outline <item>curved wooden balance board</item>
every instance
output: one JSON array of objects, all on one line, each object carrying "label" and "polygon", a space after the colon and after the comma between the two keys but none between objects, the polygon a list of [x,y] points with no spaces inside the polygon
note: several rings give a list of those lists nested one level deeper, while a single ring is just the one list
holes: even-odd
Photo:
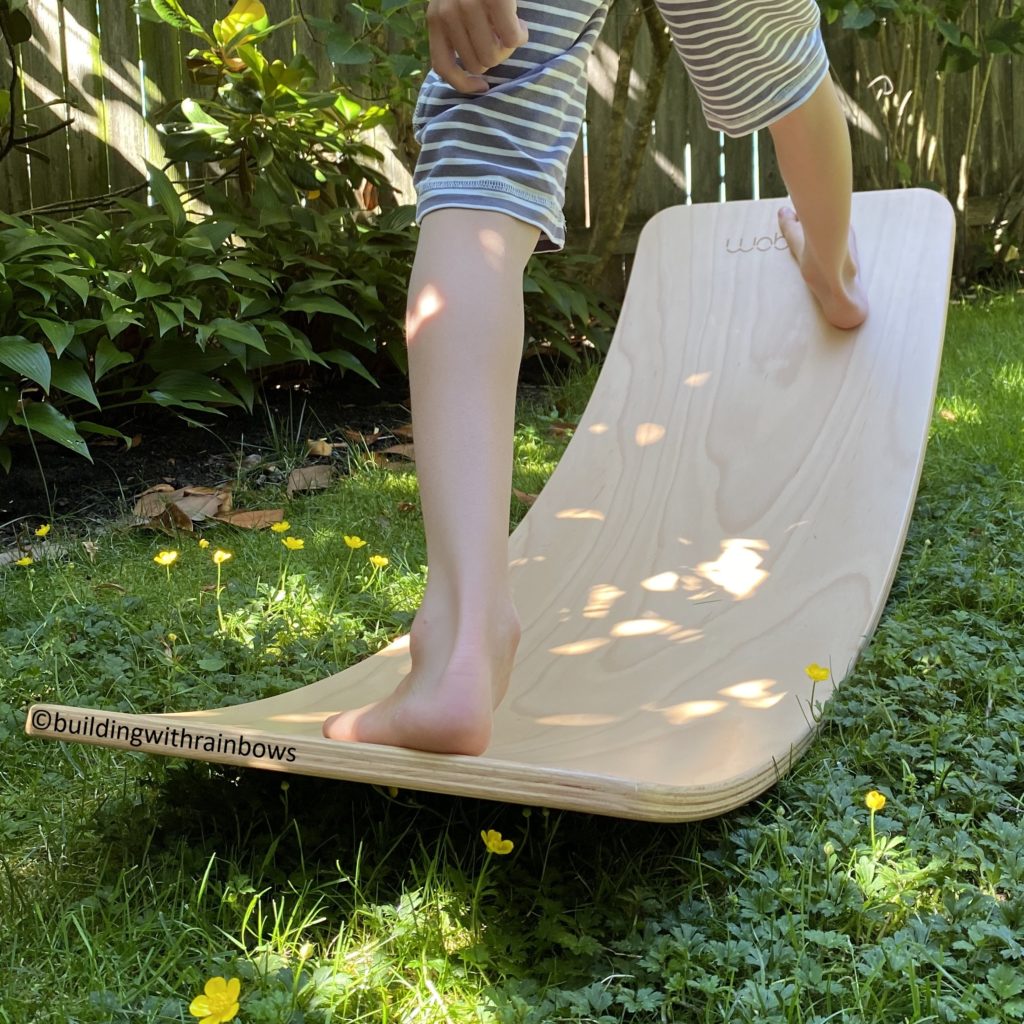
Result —
[{"label": "curved wooden balance board", "polygon": [[[903,545],[920,476],[937,381],[951,270],[954,217],[947,200],[925,189],[855,194],[852,214],[872,313],[853,332],[832,328],[818,311],[776,226],[782,199],[673,207],[656,214],[644,228],[613,343],[585,414],[549,482],[510,539],[510,567],[523,633],[509,693],[496,714],[493,742],[484,756],[440,755],[387,746],[328,741],[319,732],[327,715],[386,695],[410,670],[408,636],[343,672],[286,694],[219,709],[169,715],[133,715],[53,705],[34,705],[26,727],[32,735],[321,776],[657,821],[695,820],[722,814],[764,792],[791,767],[812,740],[821,704],[848,673],[879,619]],[[812,661],[831,668],[831,679],[813,685],[804,670]]]}]

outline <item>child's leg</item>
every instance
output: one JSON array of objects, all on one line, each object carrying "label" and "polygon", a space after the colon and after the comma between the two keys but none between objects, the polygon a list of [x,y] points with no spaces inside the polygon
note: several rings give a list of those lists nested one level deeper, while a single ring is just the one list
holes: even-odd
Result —
[{"label": "child's leg", "polygon": [[828,74],[828,58],[820,32],[821,12],[815,0],[655,0],[712,128],[738,138],[767,126],[773,135],[781,171],[797,211],[780,214],[780,227],[826,317],[836,326],[854,327],[867,316],[867,302],[857,275],[857,254],[849,227],[852,171],[848,129]]},{"label": "child's leg", "polygon": [[523,271],[540,235],[540,229],[501,212],[444,207],[424,216],[410,283],[406,326],[417,468],[428,548],[428,587],[411,629],[412,671],[386,700],[329,718],[323,729],[329,738],[391,744],[441,752],[480,754],[489,743],[493,710],[507,689],[521,629],[511,598],[508,570],[509,505],[512,477],[512,444],[517,383],[524,336]]},{"label": "child's leg", "polygon": [[770,126],[780,169],[797,212],[784,208],[779,215],[780,227],[809,287],[818,299],[827,319],[838,327],[853,328],[867,317],[868,303],[860,279],[856,245],[850,225],[852,166],[848,129],[831,80],[827,75],[803,105]]}]

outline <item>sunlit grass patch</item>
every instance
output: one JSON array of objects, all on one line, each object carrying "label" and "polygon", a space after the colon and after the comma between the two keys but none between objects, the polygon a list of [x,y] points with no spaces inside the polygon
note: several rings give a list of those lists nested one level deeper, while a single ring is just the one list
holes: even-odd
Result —
[{"label": "sunlit grass patch", "polygon": [[[1024,391],[1024,301],[952,306],[936,408],[915,514],[887,608],[858,665],[823,708],[818,739],[790,774],[758,800],[710,822],[662,826],[32,740],[22,734],[25,707],[35,699],[155,713],[248,700],[305,684],[365,657],[407,630],[425,589],[426,557],[415,472],[383,470],[370,459],[330,489],[287,502],[287,529],[248,531],[219,526],[177,539],[145,531],[96,531],[84,540],[59,521],[31,543],[66,547],[62,555],[0,568],[0,742],[0,1024],[130,1023],[198,1020],[188,1011],[212,978],[238,979],[238,1020],[251,1024],[333,1024],[337,1021],[686,1024],[888,1024],[901,1021],[1006,1024],[1024,1018],[1024,841],[1021,736],[1024,731]],[[594,382],[583,376],[534,406],[519,408],[514,486],[535,494],[553,471]],[[807,687],[830,672],[807,651]],[[514,526],[528,506],[510,501]]]}]

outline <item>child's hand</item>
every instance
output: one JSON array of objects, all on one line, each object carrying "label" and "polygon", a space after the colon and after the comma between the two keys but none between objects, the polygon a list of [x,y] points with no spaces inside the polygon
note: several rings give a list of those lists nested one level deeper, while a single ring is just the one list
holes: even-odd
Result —
[{"label": "child's hand", "polygon": [[[528,40],[528,31],[524,22],[517,17],[516,0],[430,0],[426,15],[432,66],[436,73],[458,91],[466,93],[481,93],[487,91],[488,85],[479,75],[505,60]],[[455,63],[456,54],[461,60],[462,68]]]}]

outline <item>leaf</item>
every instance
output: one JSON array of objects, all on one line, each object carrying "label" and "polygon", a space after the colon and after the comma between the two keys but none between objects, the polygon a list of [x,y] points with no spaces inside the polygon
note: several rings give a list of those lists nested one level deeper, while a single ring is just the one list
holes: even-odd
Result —
[{"label": "leaf", "polygon": [[213,279],[228,283],[229,279],[223,272],[214,267],[202,265],[196,265],[186,268],[178,279],[183,282],[190,282],[202,280]]},{"label": "leaf", "polygon": [[141,323],[137,314],[112,313],[105,314],[103,319],[106,327],[109,339],[112,340],[124,331],[129,326],[139,326]]},{"label": "leaf", "polygon": [[234,511],[214,516],[211,518],[245,529],[261,529],[282,521],[284,516],[283,509],[262,509],[264,510]]},{"label": "leaf", "polygon": [[296,492],[304,492],[327,488],[336,475],[335,469],[329,465],[317,465],[306,467],[302,467],[292,470],[287,479],[287,494],[290,499]]},{"label": "leaf", "polygon": [[[183,370],[171,370],[160,374],[149,386],[149,392],[159,404],[178,404],[188,400],[204,402],[212,402],[242,406],[242,401],[226,390],[220,383],[209,377],[193,371]],[[171,401],[157,399],[157,394],[165,397]]]},{"label": "leaf", "polygon": [[41,386],[45,392],[49,393],[51,377],[51,365],[49,356],[42,344],[29,341],[21,335],[16,336],[0,336],[0,365],[6,366],[16,373],[33,381]]},{"label": "leaf", "polygon": [[59,357],[75,337],[75,325],[42,317],[24,317],[28,320],[37,324],[43,331],[53,346]]},{"label": "leaf", "polygon": [[317,312],[332,313],[336,315],[345,317],[354,322],[361,328],[366,328],[361,319],[345,306],[330,297],[320,296],[297,297],[292,295],[286,295],[281,306],[282,310],[290,311],[294,310],[306,312],[308,321],[310,314]]},{"label": "leaf", "polygon": [[343,349],[335,349],[322,354],[322,358],[359,374],[376,387],[381,387],[376,380],[363,365],[354,354]]},{"label": "leaf", "polygon": [[12,463],[12,457],[10,449],[6,444],[0,443],[0,466],[5,472],[9,473]]},{"label": "leaf", "polygon": [[197,667],[207,672],[216,672],[221,670],[228,664],[227,660],[217,655],[211,656],[199,659],[196,663]]},{"label": "leaf", "polygon": [[12,418],[14,422],[59,443],[92,462],[92,457],[84,440],[78,433],[72,421],[63,415],[48,403],[28,402],[23,405],[21,411]]},{"label": "leaf", "polygon": [[184,321],[184,306],[180,303],[172,304],[178,306],[176,311],[171,304],[156,302],[151,305],[157,319],[159,331],[159,337],[163,337],[166,332],[173,328],[182,328]]},{"label": "leaf", "polygon": [[[149,173],[149,183],[155,199],[164,210],[171,221],[176,234],[186,226],[188,222],[180,197],[167,176],[162,170],[146,160],[145,162]],[[139,298],[144,297],[138,294],[138,288],[135,289]]]},{"label": "leaf", "polygon": [[173,502],[170,502],[160,514],[152,518],[142,525],[152,526],[162,530],[166,533],[173,535],[178,529],[187,532],[194,532],[193,519]]},{"label": "leaf", "polygon": [[379,230],[387,231],[403,232],[416,221],[416,205],[409,204],[394,208],[381,215],[376,223]]},{"label": "leaf", "polygon": [[219,121],[210,114],[197,102],[193,99],[187,97],[180,102],[181,112],[193,126],[200,129],[213,140],[222,143],[228,139],[230,135],[228,126]]},{"label": "leaf", "polygon": [[390,454],[399,456],[403,458],[415,461],[414,444],[402,444],[379,450],[380,454],[386,455]]},{"label": "leaf", "polygon": [[248,280],[268,288],[273,288],[273,282],[266,276],[242,260],[234,259],[221,261],[219,267],[230,275]]},{"label": "leaf", "polygon": [[1024,992],[1024,981],[1017,970],[1008,964],[1002,963],[990,969],[987,973],[986,978],[990,987],[1000,1000],[1005,1000]]},{"label": "leaf", "polygon": [[362,112],[361,106],[353,99],[351,99],[342,92],[334,102],[334,109],[347,121],[354,121]]},{"label": "leaf", "polygon": [[329,59],[336,64],[347,65],[367,63],[373,59],[373,51],[366,46],[355,41],[351,35],[340,26],[333,25],[327,37],[327,51]]},{"label": "leaf", "polygon": [[326,441],[325,439],[307,439],[307,454],[314,457],[328,457],[332,455],[335,445]]},{"label": "leaf", "polygon": [[209,39],[197,20],[186,13],[177,0],[149,0],[153,10],[158,14],[161,19],[180,30],[191,31],[205,39]]},{"label": "leaf", "polygon": [[130,279],[136,293],[136,301],[168,294],[171,290],[170,285],[165,282],[154,282],[141,272],[135,272],[130,275]]},{"label": "leaf", "polygon": [[11,45],[19,45],[29,41],[32,36],[32,25],[28,18],[19,10],[12,10],[8,15],[5,27],[5,35]]},{"label": "leaf", "polygon": [[[108,437],[118,439],[124,442],[126,448],[136,447],[138,442],[142,438],[138,434],[134,439],[129,437],[122,432],[113,428],[88,421],[77,420],[76,425],[78,430],[84,432],[97,434],[103,437]],[[103,445],[106,442],[96,442]]]},{"label": "leaf", "polygon": [[98,409],[102,408],[92,384],[83,366],[79,363],[69,360],[60,360],[53,366],[52,375],[52,385],[66,393],[71,394],[88,402]]},{"label": "leaf", "polygon": [[115,367],[132,361],[131,355],[117,348],[109,338],[102,338],[99,342],[95,351],[94,372],[94,380],[98,382],[105,374]]},{"label": "leaf", "polygon": [[67,273],[55,273],[53,276],[63,285],[72,290],[82,301],[83,307],[89,300],[89,283],[81,274]]},{"label": "leaf", "polygon": [[876,18],[875,12],[868,8],[858,8],[856,4],[850,2],[844,10],[842,23],[842,27],[847,29],[858,30],[866,28],[875,22]]},{"label": "leaf", "polygon": [[208,324],[202,325],[197,332],[197,337],[200,344],[205,344],[211,335],[223,337],[256,348],[265,353],[268,351],[262,336],[257,328],[252,323],[236,321],[225,318],[216,318]]}]

